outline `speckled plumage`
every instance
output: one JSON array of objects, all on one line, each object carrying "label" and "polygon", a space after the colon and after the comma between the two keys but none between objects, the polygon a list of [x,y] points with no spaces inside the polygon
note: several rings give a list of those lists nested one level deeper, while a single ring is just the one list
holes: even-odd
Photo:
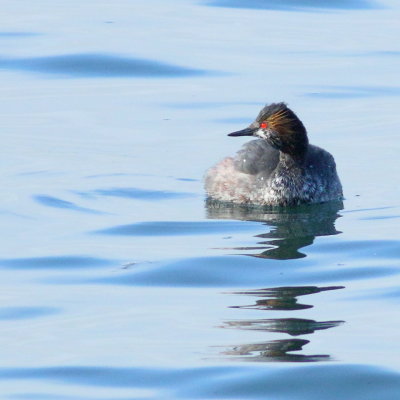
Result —
[{"label": "speckled plumage", "polygon": [[[234,157],[227,157],[206,172],[205,179],[205,188],[208,196],[215,200],[243,204],[282,206],[310,203],[317,203],[342,199],[342,187],[337,173],[334,159],[330,153],[316,146],[309,145],[306,132],[304,126],[294,113],[283,103],[278,103],[265,106],[261,111],[256,120],[245,130],[233,133],[232,136],[247,135],[253,135],[262,138],[246,143]],[[261,128],[264,121],[267,128]]]}]

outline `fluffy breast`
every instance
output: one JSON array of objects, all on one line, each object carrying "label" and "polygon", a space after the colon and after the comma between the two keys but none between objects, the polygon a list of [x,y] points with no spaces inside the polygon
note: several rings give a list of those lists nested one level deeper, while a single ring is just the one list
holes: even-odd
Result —
[{"label": "fluffy breast", "polygon": [[310,146],[304,163],[298,164],[294,161],[289,165],[279,159],[279,151],[272,148],[269,144],[262,140],[255,140],[245,144],[239,152],[233,157],[227,157],[206,172],[205,179],[205,188],[208,196],[216,200],[241,204],[274,205],[293,205],[305,203],[317,203],[342,199],[342,187],[336,171],[336,166],[333,158],[328,152],[315,146]]}]

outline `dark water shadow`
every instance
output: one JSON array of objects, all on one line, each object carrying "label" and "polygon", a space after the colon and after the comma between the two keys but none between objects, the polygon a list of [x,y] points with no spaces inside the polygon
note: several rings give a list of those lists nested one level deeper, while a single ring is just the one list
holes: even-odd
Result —
[{"label": "dark water shadow", "polygon": [[211,6],[235,8],[242,8],[266,10],[298,11],[313,11],[346,10],[369,9],[381,8],[377,2],[368,0],[289,0],[212,0],[210,1],[206,1],[206,4]]},{"label": "dark water shadow", "polygon": [[36,202],[42,205],[53,208],[57,208],[75,211],[91,214],[106,214],[100,211],[88,208],[79,206],[72,202],[60,199],[52,196],[42,195],[34,195],[33,198]]},{"label": "dark water shadow", "polygon": [[22,320],[43,317],[50,315],[58,314],[61,310],[57,308],[53,307],[34,307],[29,306],[25,307],[0,307],[0,322],[4,320]]},{"label": "dark water shadow", "polygon": [[[286,260],[306,257],[305,253],[298,250],[312,244],[317,236],[322,236],[336,235],[342,232],[337,231],[335,227],[335,220],[340,217],[339,212],[343,207],[343,202],[331,202],[322,204],[308,205],[286,208],[273,208],[265,209],[258,207],[248,207],[235,205],[208,200],[206,204],[206,212],[207,218],[214,219],[229,219],[262,222],[270,228],[268,232],[256,235],[257,238],[266,239],[258,242],[259,245],[265,245],[266,250],[258,254],[248,253],[247,255],[260,258]],[[232,250],[246,250],[246,248],[239,248],[237,247]]]},{"label": "dark water shadow", "polygon": [[[231,356],[238,361],[281,362],[307,362],[328,361],[332,359],[329,354],[307,355],[291,352],[303,351],[303,346],[308,344],[311,340],[297,339],[280,339],[259,343],[243,344],[229,347],[220,354],[224,356]],[[223,322],[222,328],[236,329],[263,332],[268,336],[269,333],[281,333],[292,336],[311,335],[318,331],[334,328],[345,322],[341,320],[319,321],[308,319],[291,317],[288,318],[237,319]],[[343,286],[320,287],[312,286],[299,286],[297,287],[282,287],[270,288],[240,292],[234,292],[234,294],[250,295],[259,298],[254,305],[231,306],[230,308],[260,310],[264,312],[277,311],[294,311],[312,308],[313,305],[297,304],[297,296],[316,294],[322,292],[343,289]]]},{"label": "dark water shadow", "polygon": [[209,71],[184,67],[151,60],[105,54],[95,54],[86,53],[82,54],[70,54],[41,57],[21,58],[12,58],[0,57],[0,69],[18,70],[76,78],[117,77],[139,77],[143,78],[166,77],[188,77],[203,76],[212,73]]}]

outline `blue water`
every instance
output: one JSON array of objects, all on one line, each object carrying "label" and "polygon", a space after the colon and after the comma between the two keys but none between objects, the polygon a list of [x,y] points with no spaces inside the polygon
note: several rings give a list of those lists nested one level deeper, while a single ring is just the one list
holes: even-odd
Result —
[{"label": "blue water", "polygon": [[[103,400],[153,399],[392,400],[400,399],[400,366],[398,354],[400,285],[400,260],[398,160],[399,54],[398,48],[400,5],[393,0],[281,0],[203,0],[82,2],[2,1],[0,44],[2,172],[0,283],[0,382],[0,399]],[[229,138],[225,134],[247,126],[266,102],[287,101],[308,127],[310,142],[329,150],[335,157],[345,194],[344,202],[282,209],[223,207],[205,201],[202,179],[205,170],[226,155],[233,154],[247,139]]]}]

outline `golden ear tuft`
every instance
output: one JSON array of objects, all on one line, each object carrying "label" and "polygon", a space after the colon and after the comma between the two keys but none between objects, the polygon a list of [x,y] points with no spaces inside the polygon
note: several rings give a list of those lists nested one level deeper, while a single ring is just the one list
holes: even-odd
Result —
[{"label": "golden ear tuft", "polygon": [[287,109],[283,109],[271,115],[268,119],[268,121],[272,128],[277,129],[275,130],[280,130],[279,128],[283,129],[284,130],[290,130],[290,126],[293,122],[293,120],[290,115],[290,114]]}]

